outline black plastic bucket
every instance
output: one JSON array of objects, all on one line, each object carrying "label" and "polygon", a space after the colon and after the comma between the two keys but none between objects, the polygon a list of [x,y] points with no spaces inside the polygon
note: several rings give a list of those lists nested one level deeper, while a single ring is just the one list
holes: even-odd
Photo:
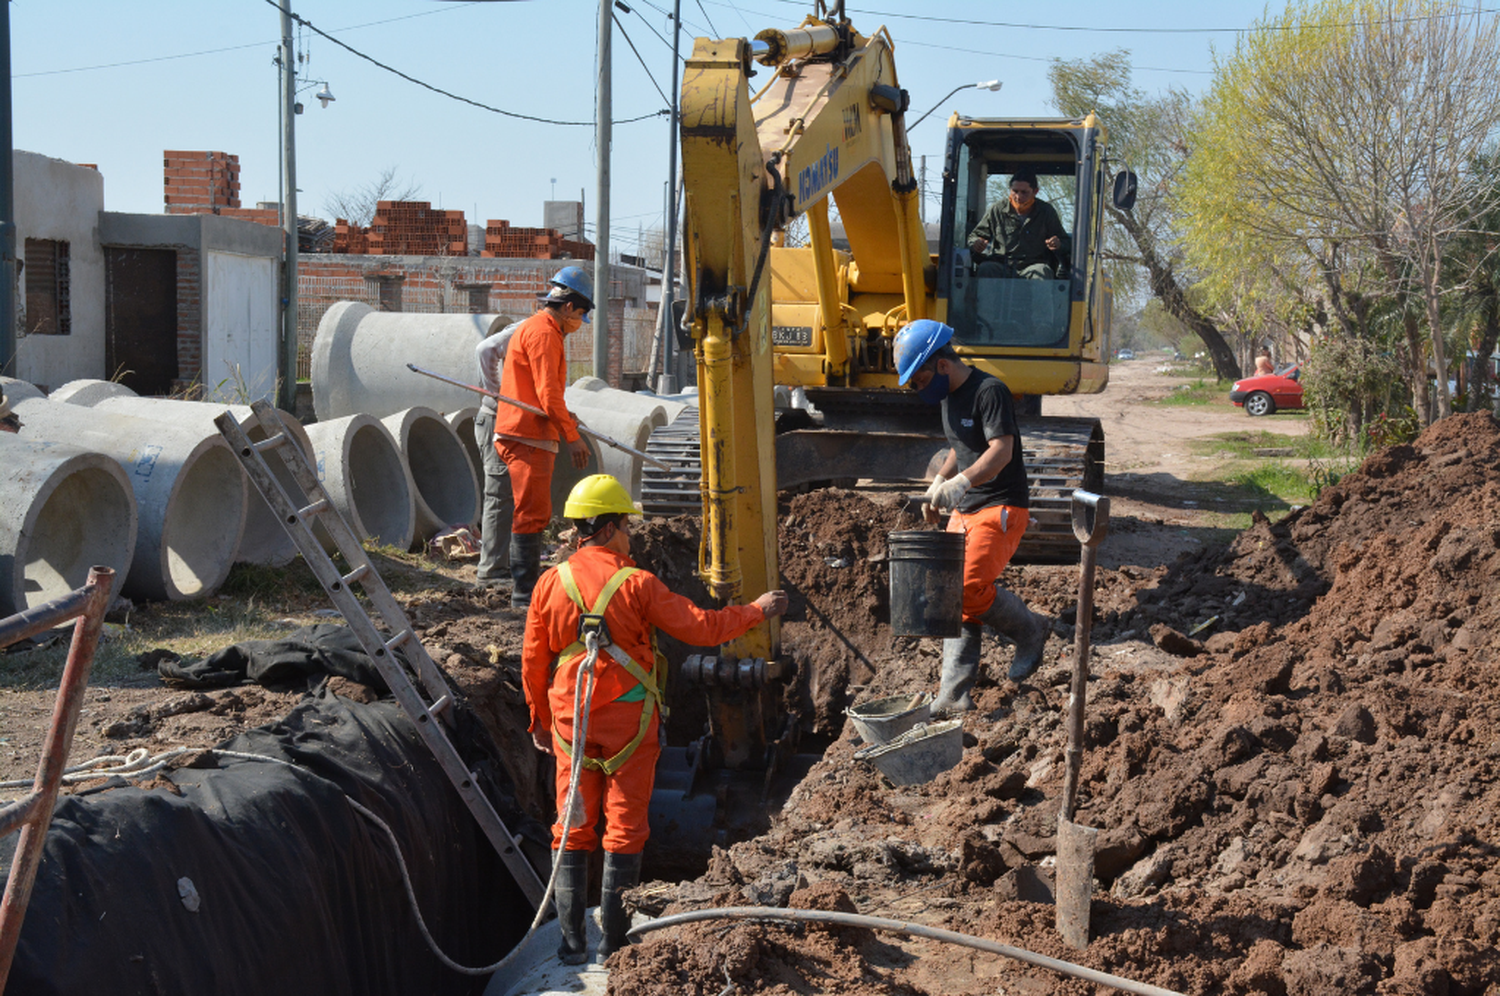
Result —
[{"label": "black plastic bucket", "polygon": [[955,637],[960,636],[962,617],[964,538],[962,533],[931,530],[895,531],[888,535],[891,628],[894,636]]}]

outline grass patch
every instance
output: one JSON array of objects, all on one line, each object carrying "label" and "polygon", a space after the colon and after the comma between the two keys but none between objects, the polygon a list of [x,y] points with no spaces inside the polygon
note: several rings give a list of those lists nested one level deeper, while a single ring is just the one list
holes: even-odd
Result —
[{"label": "grass patch", "polygon": [[1170,394],[1154,403],[1169,406],[1208,406],[1227,404],[1228,389],[1216,381],[1211,381],[1204,378],[1199,378],[1194,381],[1176,386]]},{"label": "grass patch", "polygon": [[1225,455],[1244,460],[1261,460],[1267,457],[1276,457],[1286,459],[1332,460],[1343,456],[1342,451],[1326,441],[1311,434],[1292,436],[1261,430],[1247,430],[1220,434],[1190,441],[1194,451],[1200,455]]}]

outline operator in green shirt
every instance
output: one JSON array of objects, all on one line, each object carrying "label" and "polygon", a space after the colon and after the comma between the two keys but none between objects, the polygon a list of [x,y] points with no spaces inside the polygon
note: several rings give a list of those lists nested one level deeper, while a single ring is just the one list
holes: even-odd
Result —
[{"label": "operator in green shirt", "polygon": [[992,205],[969,236],[968,243],[980,262],[977,273],[979,277],[1018,277],[1043,280],[1056,279],[1059,262],[1067,260],[1072,242],[1053,205],[1037,198],[1038,180],[1034,172],[1017,172],[1012,176],[1009,198]]}]

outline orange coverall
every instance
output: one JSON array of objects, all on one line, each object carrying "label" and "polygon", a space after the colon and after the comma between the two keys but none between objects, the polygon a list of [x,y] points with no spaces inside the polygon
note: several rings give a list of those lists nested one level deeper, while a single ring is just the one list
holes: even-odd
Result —
[{"label": "orange coverall", "polygon": [[495,419],[496,449],[510,472],[514,501],[513,533],[530,534],[542,532],[551,517],[551,481],[559,432],[566,443],[578,440],[577,419],[565,408],[564,391],[567,382],[563,327],[551,310],[545,308],[520,324],[511,340],[503,367],[500,394],[540,408],[548,414],[546,418],[500,402]]},{"label": "orange coverall", "polygon": [[[652,701],[619,701],[641,686],[610,654],[617,650],[650,671],[654,660],[652,630],[657,627],[691,646],[713,646],[738,637],[766,618],[756,605],[735,605],[716,610],[699,609],[691,600],[671,592],[658,576],[639,569],[622,584],[605,609],[605,622],[613,647],[600,652],[595,667],[595,685],[583,753],[590,758],[612,759],[639,733],[643,707],[655,710]],[[542,574],[534,591],[524,639],[522,663],[523,686],[531,718],[530,732],[553,730],[558,820],[553,827],[554,847],[561,847],[562,819],[571,773],[571,759],[556,741],[559,736],[572,742],[574,684],[584,658],[581,653],[554,665],[559,653],[577,640],[580,610],[565,592],[555,567]],[[659,715],[654,715],[639,746],[611,776],[587,765],[580,776],[579,806],[565,847],[570,850],[594,850],[600,843],[596,828],[602,805],[606,821],[603,849],[621,855],[641,852],[649,835],[647,813],[660,748]],[[618,569],[636,566],[633,560],[599,545],[579,548],[568,560],[580,594],[590,607]]]}]

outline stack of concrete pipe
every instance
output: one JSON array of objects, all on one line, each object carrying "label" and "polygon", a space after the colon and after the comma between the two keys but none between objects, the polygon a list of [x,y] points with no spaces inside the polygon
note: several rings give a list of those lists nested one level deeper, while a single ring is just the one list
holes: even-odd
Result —
[{"label": "stack of concrete pipe", "polygon": [[[669,424],[688,406],[678,401],[614,389],[598,377],[584,377],[568,387],[565,396],[568,407],[591,429],[641,451],[645,451],[652,429]],[[633,498],[640,497],[642,460],[606,445],[600,449],[601,471],[613,475],[626,486]]]},{"label": "stack of concrete pipe", "polygon": [[[226,577],[240,543],[247,508],[245,477],[232,451],[216,431],[211,433],[186,424],[171,424],[110,411],[106,413],[12,390],[9,382],[5,389],[22,424],[19,439],[34,443],[60,443],[112,458],[122,469],[134,495],[138,517],[133,554],[121,591],[130,597],[154,600],[196,598],[214,591]],[[106,517],[119,524],[121,515],[112,503],[77,507],[79,518]],[[33,489],[32,505],[45,489]],[[31,559],[51,555],[32,550]],[[58,553],[56,563],[65,563],[66,556]]]},{"label": "stack of concrete pipe", "polygon": [[[140,397],[122,385],[101,381],[75,381],[64,385],[47,397],[54,401],[62,400],[99,411],[155,420],[177,425],[189,425],[208,434],[219,434],[213,420],[227,410],[253,443],[268,437],[248,405],[229,405],[154,397]],[[237,562],[282,566],[290,562],[297,553],[295,545],[277,516],[248,479],[247,506],[245,528],[235,558]],[[264,457],[273,474],[294,500],[301,493],[285,463],[277,454],[267,452]],[[283,410],[280,415],[304,457],[311,463],[312,447],[302,423]]]},{"label": "stack of concrete pipe", "polygon": [[[474,406],[480,395],[410,371],[408,362],[461,382],[478,385],[479,379],[475,350],[479,343],[514,320],[504,315],[432,314],[379,312],[362,303],[345,301],[330,306],[320,322],[313,346],[311,367],[314,407],[319,423],[361,415],[384,419],[412,408],[429,408],[448,417]],[[564,453],[555,464],[552,489],[554,509],[560,511],[563,499],[580,478],[599,471],[601,448],[590,441],[590,459],[583,469],[574,468]],[[477,471],[482,487],[482,467]]]}]

